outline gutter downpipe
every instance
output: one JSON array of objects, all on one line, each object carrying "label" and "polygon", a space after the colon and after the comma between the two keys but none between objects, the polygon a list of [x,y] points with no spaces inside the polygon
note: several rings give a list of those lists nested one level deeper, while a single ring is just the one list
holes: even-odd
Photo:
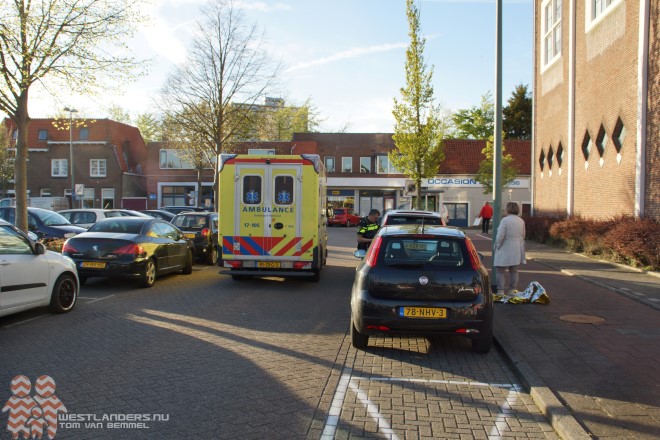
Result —
[{"label": "gutter downpipe", "polygon": [[575,86],[576,66],[575,62],[576,18],[576,0],[570,0],[569,31],[569,42],[568,47],[569,51],[568,82],[568,144],[569,153],[568,158],[567,195],[567,217],[574,215],[574,196],[575,174],[576,146],[575,131]]},{"label": "gutter downpipe", "polygon": [[533,57],[532,70],[532,123],[530,137],[531,135],[531,145],[532,153],[530,158],[531,162],[531,189],[530,193],[531,201],[530,215],[533,217],[535,214],[535,177],[536,173],[535,168],[535,156],[536,152],[535,131],[535,126],[536,122],[535,115],[536,98],[537,92],[536,88],[537,80],[537,55],[535,51],[536,47],[537,27],[536,18],[537,20],[537,1],[534,0],[533,5],[533,15],[534,19],[532,25],[533,29],[532,50]]},{"label": "gutter downpipe", "polygon": [[648,62],[649,32],[650,0],[640,0],[639,23],[638,70],[637,132],[636,135],[637,140],[635,194],[635,210],[634,214],[636,218],[641,218],[645,215],[646,170],[645,166],[646,160],[646,145],[648,94]]}]

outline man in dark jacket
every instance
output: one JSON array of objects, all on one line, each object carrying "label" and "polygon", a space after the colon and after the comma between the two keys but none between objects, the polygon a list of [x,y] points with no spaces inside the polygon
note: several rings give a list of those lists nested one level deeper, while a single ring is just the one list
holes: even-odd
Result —
[{"label": "man in dark jacket", "polygon": [[366,250],[377,233],[380,227],[377,221],[381,213],[376,209],[372,209],[366,217],[360,219],[357,228],[357,249],[362,249]]}]

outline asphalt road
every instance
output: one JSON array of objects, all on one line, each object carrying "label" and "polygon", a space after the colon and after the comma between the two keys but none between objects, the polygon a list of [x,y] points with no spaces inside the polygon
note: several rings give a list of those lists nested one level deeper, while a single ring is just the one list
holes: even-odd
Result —
[{"label": "asphalt road", "polygon": [[[348,338],[350,289],[357,261],[352,255],[355,242],[355,228],[330,228],[330,258],[319,283],[302,280],[271,278],[234,281],[213,267],[197,264],[192,275],[172,275],[160,278],[152,289],[139,289],[134,282],[117,279],[90,279],[82,289],[77,309],[67,315],[52,315],[41,309],[0,319],[0,406],[11,398],[10,383],[15,376],[24,375],[34,384],[39,376],[49,375],[57,385],[54,394],[67,410],[59,415],[57,439],[178,439],[182,438],[255,439],[383,438],[394,439],[469,438],[558,438],[504,359],[494,348],[487,356],[472,353],[469,342],[459,338],[372,338],[366,352],[353,349]],[[0,424],[6,426],[8,413],[3,411]],[[0,439],[11,438],[9,431],[0,433]]]}]

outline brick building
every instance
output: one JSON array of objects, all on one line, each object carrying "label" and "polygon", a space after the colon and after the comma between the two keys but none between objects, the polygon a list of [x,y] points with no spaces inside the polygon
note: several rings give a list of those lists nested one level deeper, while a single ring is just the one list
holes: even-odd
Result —
[{"label": "brick building", "polygon": [[[138,128],[107,119],[81,121],[75,120],[70,134],[67,119],[64,129],[57,129],[53,119],[33,119],[30,124],[28,135],[27,187],[29,196],[71,196],[72,192],[71,168],[73,168],[74,185],[81,186],[82,194],[76,197],[74,206],[99,208],[104,207],[144,208],[146,201],[146,180],[143,171],[147,158],[146,146]],[[16,129],[10,119],[5,119],[5,126],[15,139]],[[72,155],[74,166],[70,165]]]},{"label": "brick building", "polygon": [[[413,198],[404,191],[407,178],[391,167],[387,155],[395,146],[391,133],[295,133],[292,142],[315,141],[326,168],[328,179],[328,200],[335,205],[349,203],[363,216],[373,207],[382,211],[397,208],[406,208],[412,206]],[[484,156],[482,152],[486,142],[482,140],[464,140],[448,139],[444,141],[445,159],[440,166],[439,172],[435,177],[422,182],[423,205],[426,209],[438,211],[442,202],[449,210],[450,224],[463,227],[471,225],[471,219],[476,217],[484,201],[492,201],[492,194],[483,194],[483,187],[474,177]],[[531,169],[531,141],[505,140],[506,152],[512,155],[519,175],[510,187],[504,189],[504,200],[518,201],[521,205],[524,213],[529,213],[531,209],[530,175]]]},{"label": "brick building", "polygon": [[534,131],[533,204],[536,215],[578,215],[600,218],[623,214],[660,218],[660,105],[660,5],[656,0],[535,0]]}]

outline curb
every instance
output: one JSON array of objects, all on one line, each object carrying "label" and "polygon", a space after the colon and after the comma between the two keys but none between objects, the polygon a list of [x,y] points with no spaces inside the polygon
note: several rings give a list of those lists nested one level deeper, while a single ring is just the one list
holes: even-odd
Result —
[{"label": "curb", "polygon": [[527,388],[536,405],[549,422],[557,434],[564,440],[589,440],[593,438],[577,421],[558,398],[546,385],[543,381],[532,369],[527,363],[523,361],[514,348],[507,342],[506,338],[496,334],[494,340],[495,344]]}]

